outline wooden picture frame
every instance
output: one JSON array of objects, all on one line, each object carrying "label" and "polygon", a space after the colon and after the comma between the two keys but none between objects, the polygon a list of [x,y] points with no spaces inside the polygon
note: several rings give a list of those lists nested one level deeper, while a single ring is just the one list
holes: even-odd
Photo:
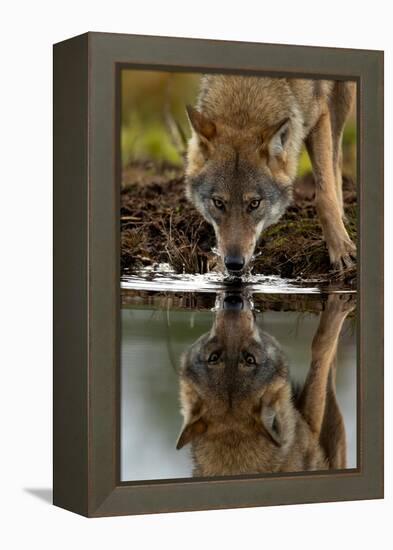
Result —
[{"label": "wooden picture frame", "polygon": [[[248,43],[96,33],[88,33],[54,45],[54,405],[53,420],[54,504],[89,517],[363,499],[383,498],[383,52],[374,51]],[[119,308],[120,302],[119,273],[119,121],[118,78],[120,69],[124,66],[165,70],[255,74],[356,80],[358,89],[358,191],[360,196],[358,256],[358,435],[359,463],[356,469],[330,473],[308,473],[121,483],[119,473]]]}]

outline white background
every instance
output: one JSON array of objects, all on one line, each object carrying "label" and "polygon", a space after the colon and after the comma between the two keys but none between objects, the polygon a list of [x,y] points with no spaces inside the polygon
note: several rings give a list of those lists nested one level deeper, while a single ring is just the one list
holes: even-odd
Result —
[{"label": "white background", "polygon": [[[392,355],[392,339],[386,338],[386,497],[384,501],[324,504],[88,520],[56,508],[48,503],[51,480],[51,99],[51,44],[87,30],[344,47],[384,49],[386,66],[386,205],[393,208],[391,187],[392,175],[392,23],[388,1],[334,0],[314,2],[301,0],[257,1],[156,1],[140,0],[116,1],[15,1],[1,4],[0,122],[0,181],[1,185],[0,218],[1,297],[0,460],[0,543],[3,548],[118,548],[122,547],[147,548],[261,548],[346,548],[363,549],[392,547],[392,437],[392,376],[390,370]],[[391,253],[386,250],[386,281],[392,280]],[[386,215],[386,243],[392,238],[392,216]],[[386,288],[386,311],[393,307],[391,289]],[[389,337],[392,317],[388,314],[386,328]]]}]

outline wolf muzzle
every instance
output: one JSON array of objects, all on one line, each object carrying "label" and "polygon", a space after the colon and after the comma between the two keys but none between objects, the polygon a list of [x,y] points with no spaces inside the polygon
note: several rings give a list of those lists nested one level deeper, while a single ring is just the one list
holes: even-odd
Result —
[{"label": "wolf muzzle", "polygon": [[229,256],[225,256],[224,261],[225,267],[226,267],[228,271],[235,272],[239,272],[243,269],[245,264],[245,260],[244,257],[235,255],[237,256],[227,255]]},{"label": "wolf muzzle", "polygon": [[225,296],[223,303],[223,309],[226,310],[237,311],[241,311],[244,307],[244,302],[242,296],[239,294],[229,294]]}]

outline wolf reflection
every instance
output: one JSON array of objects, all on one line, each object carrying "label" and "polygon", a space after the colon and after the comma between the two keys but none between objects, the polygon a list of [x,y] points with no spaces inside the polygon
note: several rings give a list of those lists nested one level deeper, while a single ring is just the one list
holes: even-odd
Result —
[{"label": "wolf reflection", "polygon": [[289,472],[346,468],[346,439],[343,418],[336,399],[335,376],[337,344],[345,318],[354,307],[352,299],[342,295],[329,295],[313,340],[311,364],[303,387],[297,389],[291,381],[289,363],[277,341],[259,327],[249,298],[239,292],[218,296],[215,318],[211,330],[195,341],[182,356],[180,372],[180,399],[184,422],[177,444],[178,449],[191,443],[195,476],[234,475],[256,473]]}]

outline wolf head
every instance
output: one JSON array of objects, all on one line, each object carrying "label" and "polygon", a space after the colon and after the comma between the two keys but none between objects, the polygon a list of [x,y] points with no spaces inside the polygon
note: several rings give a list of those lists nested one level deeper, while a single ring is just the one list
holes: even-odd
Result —
[{"label": "wolf head", "polygon": [[296,174],[300,145],[298,121],[293,121],[288,117],[265,129],[249,127],[235,129],[209,118],[201,112],[191,107],[187,107],[189,117],[192,128],[192,135],[188,149],[186,176],[188,197],[207,220],[213,225],[216,235],[218,251],[227,270],[233,274],[241,274],[249,264],[262,231],[279,220],[292,200],[292,183]]},{"label": "wolf head", "polygon": [[273,337],[264,332],[257,326],[254,314],[247,299],[239,294],[220,297],[220,304],[211,330],[199,338],[183,355],[180,374],[180,397],[184,423],[177,445],[179,449],[199,436],[207,435],[210,439],[218,438],[229,431],[255,438],[265,437],[276,446],[285,444],[286,422],[285,404],[290,401],[290,386],[285,358],[280,347]]}]

